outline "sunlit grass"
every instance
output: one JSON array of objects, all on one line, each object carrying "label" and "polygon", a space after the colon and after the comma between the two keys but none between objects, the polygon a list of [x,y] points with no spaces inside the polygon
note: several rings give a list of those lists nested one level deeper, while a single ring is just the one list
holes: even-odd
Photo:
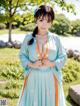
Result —
[{"label": "sunlit grass", "polygon": [[[0,48],[0,80],[4,80],[4,83],[0,83],[0,98],[7,98],[8,104],[8,106],[16,106],[19,96],[19,95],[23,82],[22,72],[23,72],[22,68],[20,64],[19,55],[19,49],[9,48]],[[66,101],[66,106],[77,106],[70,98],[68,94],[68,91],[70,86],[75,84],[79,84],[80,83],[80,79],[79,78],[76,80],[71,79],[73,80],[68,79],[64,81],[69,81],[68,83],[63,81],[64,95],[65,93]],[[66,73],[67,73],[71,74],[71,70],[74,69],[74,70],[77,69],[76,73],[77,72],[79,72],[80,70],[80,63],[72,59],[68,59],[64,68],[63,69],[63,77],[64,75],[66,79]],[[67,70],[68,70],[68,72],[64,71]]]},{"label": "sunlit grass", "polygon": [[[12,29],[12,34],[26,34],[27,32],[26,31],[22,31],[18,28],[16,29]],[[9,30],[7,29],[2,29],[4,30],[0,30],[0,36],[4,34],[8,34]]]}]

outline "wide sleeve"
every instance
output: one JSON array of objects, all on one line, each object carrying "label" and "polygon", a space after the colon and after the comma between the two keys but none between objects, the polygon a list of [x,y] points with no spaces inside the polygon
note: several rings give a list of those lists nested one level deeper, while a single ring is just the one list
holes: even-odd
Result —
[{"label": "wide sleeve", "polygon": [[54,62],[55,64],[55,68],[56,66],[57,70],[61,70],[65,63],[67,59],[67,55],[66,51],[61,42],[59,37],[57,36],[56,37],[57,50],[57,56]]},{"label": "wide sleeve", "polygon": [[28,54],[28,48],[27,41],[28,43],[27,36],[28,36],[30,35],[26,35],[21,45],[21,46],[19,54],[20,61],[24,71],[24,75],[28,75],[29,72],[28,67],[29,69],[28,65],[30,62]]}]

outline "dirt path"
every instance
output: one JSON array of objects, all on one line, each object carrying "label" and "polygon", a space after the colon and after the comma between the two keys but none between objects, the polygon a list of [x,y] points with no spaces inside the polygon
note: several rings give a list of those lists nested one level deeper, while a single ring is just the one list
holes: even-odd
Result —
[{"label": "dirt path", "polygon": [[[60,36],[61,41],[63,46],[67,49],[79,50],[80,52],[80,37],[64,37]],[[26,34],[12,34],[12,39],[13,41],[17,40],[21,42],[22,42]],[[2,40],[6,42],[7,40],[8,42],[8,35],[6,34],[1,36],[0,35],[0,40]]]}]

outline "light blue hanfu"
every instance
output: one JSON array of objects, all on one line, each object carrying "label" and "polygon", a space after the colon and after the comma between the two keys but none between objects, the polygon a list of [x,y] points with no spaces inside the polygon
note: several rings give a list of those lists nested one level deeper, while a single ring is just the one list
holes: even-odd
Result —
[{"label": "light blue hanfu", "polygon": [[[65,63],[67,58],[67,55],[65,50],[61,43],[59,36],[49,31],[48,32],[48,37],[49,51],[48,58],[51,62],[55,62],[55,67],[44,67],[34,68],[36,69],[27,66],[28,63],[31,62],[36,62],[38,59],[38,55],[36,49],[36,38],[34,38],[34,43],[31,45],[27,45],[28,39],[29,41],[32,37],[32,33],[27,34],[24,39],[19,53],[19,57],[24,71],[23,75],[28,77],[26,82],[26,78],[25,76],[24,82],[22,88],[20,92],[19,98],[17,106],[66,106],[65,98],[63,89],[62,80],[63,79],[61,70]],[[55,75],[58,81],[58,105],[56,105],[55,98],[55,90],[54,75]]]}]

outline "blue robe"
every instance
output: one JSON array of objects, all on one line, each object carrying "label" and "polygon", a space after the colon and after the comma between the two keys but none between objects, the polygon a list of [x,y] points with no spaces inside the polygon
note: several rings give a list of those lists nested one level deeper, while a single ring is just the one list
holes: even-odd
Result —
[{"label": "blue robe", "polygon": [[[61,70],[65,63],[67,58],[67,55],[65,50],[61,43],[59,36],[49,31],[48,32],[48,36],[49,52],[48,57],[49,61],[53,62],[55,63],[55,67],[46,67],[32,68],[27,66],[28,63],[32,62],[36,62],[38,59],[38,55],[36,49],[36,38],[34,38],[34,43],[31,45],[27,45],[27,43],[32,37],[32,33],[27,34],[24,39],[20,49],[19,56],[21,63],[22,66],[24,71],[23,70],[23,74],[25,77],[24,82],[22,88],[20,92],[19,98],[17,106],[66,106],[65,98],[63,89],[62,80],[63,79]],[[56,77],[58,84],[58,93],[59,94],[54,93],[57,92],[55,86],[56,86],[55,83],[54,76]],[[58,103],[56,103],[56,97],[58,94],[57,100]],[[26,78],[27,75],[27,80]]]}]

